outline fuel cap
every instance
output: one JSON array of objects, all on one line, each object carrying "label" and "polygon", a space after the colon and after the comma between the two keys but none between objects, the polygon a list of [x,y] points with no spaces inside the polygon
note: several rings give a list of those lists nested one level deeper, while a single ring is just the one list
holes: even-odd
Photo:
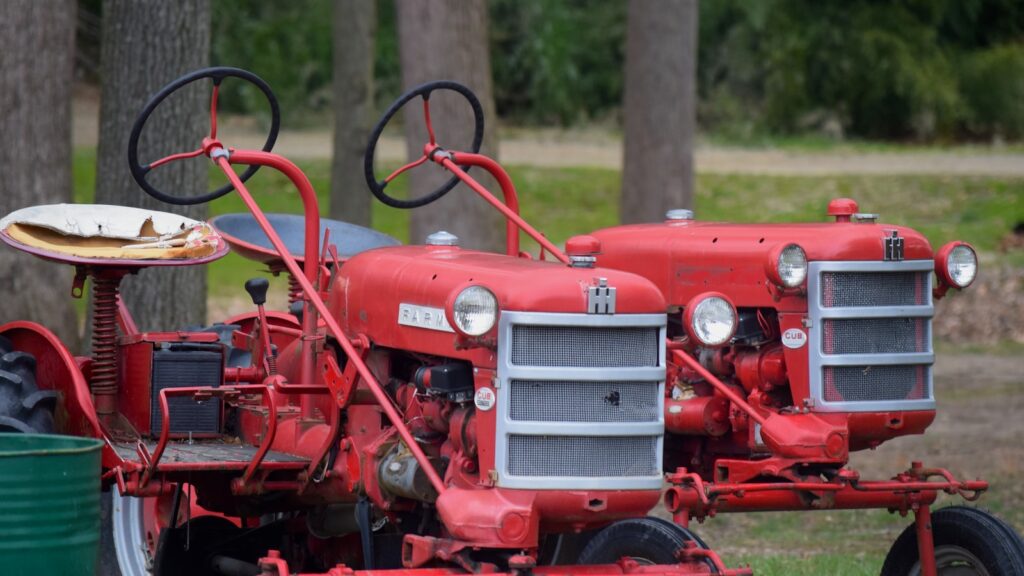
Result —
[{"label": "fuel cap", "polygon": [[694,211],[687,209],[671,209],[666,212],[665,217],[666,221],[688,221],[694,219]]},{"label": "fuel cap", "polygon": [[459,238],[454,234],[441,230],[443,231],[438,231],[431,234],[426,238],[426,244],[433,246],[459,246]]}]

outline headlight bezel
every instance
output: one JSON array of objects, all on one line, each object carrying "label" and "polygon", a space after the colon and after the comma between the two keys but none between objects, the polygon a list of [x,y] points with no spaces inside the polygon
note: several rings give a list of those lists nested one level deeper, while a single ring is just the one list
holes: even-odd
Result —
[{"label": "headlight bezel", "polygon": [[[976,280],[980,269],[980,263],[978,259],[977,252],[969,243],[961,241],[954,241],[946,244],[935,254],[935,268],[939,281],[949,287],[960,290],[967,288]],[[958,282],[950,268],[950,260],[958,250],[962,253],[963,249],[967,250],[973,259],[974,272],[970,279],[963,283]]]},{"label": "headlight bezel", "polygon": [[[720,348],[729,344],[735,335],[739,319],[736,307],[730,298],[721,292],[704,292],[692,298],[687,304],[683,311],[683,324],[689,340],[704,348]],[[707,306],[712,301],[718,300],[725,304],[731,317],[731,324],[725,336],[713,340],[702,337],[701,332],[695,323],[699,318],[699,314],[706,310],[702,305]]]},{"label": "headlight bezel", "polygon": [[[770,251],[765,266],[766,273],[773,284],[784,290],[796,290],[806,287],[809,268],[809,262],[806,251],[799,243],[786,243],[778,245]],[[783,257],[792,258],[794,254],[799,254],[798,260],[802,262],[802,269],[798,277],[794,279],[783,272]]]},{"label": "headlight bezel", "polygon": [[[469,338],[477,338],[482,337],[495,330],[500,314],[500,304],[494,291],[481,284],[474,283],[461,286],[452,292],[445,306],[445,311],[449,324],[459,335]],[[492,308],[490,315],[490,321],[486,324],[486,328],[469,328],[459,321],[463,318],[456,307],[467,299],[480,296],[490,300]]]}]

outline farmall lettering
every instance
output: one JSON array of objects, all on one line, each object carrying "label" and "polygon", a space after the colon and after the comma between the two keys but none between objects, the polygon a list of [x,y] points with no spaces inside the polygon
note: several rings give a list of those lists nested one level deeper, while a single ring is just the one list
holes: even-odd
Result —
[{"label": "farmall lettering", "polygon": [[454,329],[449,325],[443,309],[404,303],[399,303],[398,324],[403,325],[427,329],[454,333]]}]

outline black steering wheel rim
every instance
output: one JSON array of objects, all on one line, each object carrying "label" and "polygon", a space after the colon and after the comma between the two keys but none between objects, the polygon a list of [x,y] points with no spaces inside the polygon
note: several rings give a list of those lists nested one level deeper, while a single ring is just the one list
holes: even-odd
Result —
[{"label": "black steering wheel rim", "polygon": [[[463,96],[471,106],[474,116],[474,133],[471,148],[472,153],[479,153],[483,141],[484,117],[482,105],[474,93],[467,87],[455,81],[441,80],[426,83],[413,88],[398,97],[384,113],[375,125],[370,135],[364,156],[364,173],[367,184],[374,196],[383,203],[394,208],[409,209],[427,205],[441,198],[455,187],[459,182],[459,177],[453,176],[441,186],[426,195],[410,200],[404,200],[392,197],[385,192],[386,182],[377,180],[374,171],[375,152],[380,138],[386,126],[405,104],[417,97],[429,100],[431,94],[437,90],[451,90]],[[470,167],[466,166],[462,170],[468,171]]]},{"label": "black steering wheel rim", "polygon": [[[227,77],[236,77],[254,84],[266,97],[271,109],[271,127],[267,138],[262,148],[263,152],[270,152],[275,144],[280,126],[280,111],[278,101],[267,83],[254,73],[239,68],[229,67],[210,67],[197,70],[180,77],[165,86],[149,100],[133,124],[128,143],[128,162],[130,171],[134,179],[147,194],[166,203],[177,205],[191,205],[205,203],[221,197],[233,190],[234,186],[229,183],[213,191],[200,195],[188,197],[181,197],[168,194],[159,190],[146,180],[146,175],[152,170],[150,165],[141,166],[138,156],[138,145],[144,126],[157,107],[170,95],[188,84],[206,78],[211,78],[216,87]],[[240,176],[241,181],[245,182],[258,171],[259,166],[249,166]]]}]

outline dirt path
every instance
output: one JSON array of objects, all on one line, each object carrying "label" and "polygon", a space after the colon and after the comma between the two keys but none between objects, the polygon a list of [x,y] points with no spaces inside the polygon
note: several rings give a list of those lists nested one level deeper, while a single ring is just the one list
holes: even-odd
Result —
[{"label": "dirt path", "polygon": [[[866,153],[844,152],[794,152],[766,149],[728,148],[701,146],[696,153],[697,171],[703,173],[736,173],[773,175],[902,174],[978,175],[1024,177],[1024,154],[977,151],[937,151]],[[523,130],[509,129],[500,142],[501,161],[510,165],[528,165],[546,167],[596,167],[620,169],[622,164],[622,146],[620,137],[607,132],[582,130]],[[299,159],[323,159],[331,156],[331,133],[326,130],[292,131],[286,130],[281,133],[275,150],[289,157]],[[79,86],[73,109],[73,139],[75,146],[95,146],[97,138],[98,98],[95,93],[87,93]],[[405,159],[404,145],[399,137],[385,137],[380,152],[382,159],[396,162]],[[257,148],[263,144],[264,133],[241,129],[232,140],[234,146]]]}]

